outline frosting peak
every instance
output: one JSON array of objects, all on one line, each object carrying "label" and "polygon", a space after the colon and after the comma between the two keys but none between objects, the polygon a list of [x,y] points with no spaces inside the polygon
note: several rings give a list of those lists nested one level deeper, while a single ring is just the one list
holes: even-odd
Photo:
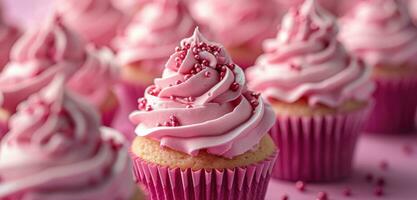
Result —
[{"label": "frosting peak", "polygon": [[159,140],[162,146],[167,146],[176,150],[196,156],[200,150],[206,150],[210,153],[229,158],[242,154],[254,147],[273,125],[274,118],[272,109],[260,99],[258,94],[246,90],[244,74],[241,68],[234,64],[232,60],[222,45],[208,41],[196,28],[192,37],[182,40],[181,45],[175,49],[175,53],[171,56],[166,64],[162,77],[155,79],[154,84],[146,89],[144,98],[138,100],[140,110],[132,113],[130,117],[132,122],[137,125],[136,132],[138,136],[145,136]]},{"label": "frosting peak", "polygon": [[20,199],[44,200],[61,199],[65,200],[74,199],[100,199],[104,198],[128,200],[132,196],[133,183],[129,182],[129,168],[126,148],[116,133],[112,132],[105,133],[100,129],[99,118],[96,112],[64,89],[64,76],[59,76],[40,92],[29,97],[27,101],[19,105],[17,113],[10,118],[10,131],[2,141],[0,148],[0,175],[2,179],[0,186],[0,199],[6,199],[16,197]]},{"label": "frosting peak", "polygon": [[373,66],[377,66],[381,65],[388,66],[394,66],[411,65],[414,67],[417,62],[417,29],[411,20],[406,9],[400,1],[392,0],[373,0],[371,1],[363,1],[359,2],[354,9],[341,19],[342,30],[340,37],[341,41],[345,44],[347,48],[355,54],[360,57]]},{"label": "frosting peak", "polygon": [[4,99],[3,107],[13,113],[18,103],[26,98],[30,95],[46,85],[52,80],[53,76],[59,72],[63,73],[68,76],[74,73],[85,59],[84,42],[62,24],[60,18],[53,18],[43,26],[28,31],[17,41],[12,50],[10,62],[5,67],[0,76],[0,92]]},{"label": "frosting peak", "polygon": [[336,107],[345,101],[353,99],[358,100],[367,100],[373,90],[373,85],[369,80],[370,72],[370,68],[347,53],[343,47],[337,40],[337,25],[334,17],[320,7],[315,0],[307,0],[300,7],[291,9],[284,17],[276,38],[265,41],[264,46],[265,54],[259,57],[254,67],[249,69],[247,74],[249,81],[249,87],[256,91],[260,91],[266,98],[271,98],[290,103],[306,98],[310,105],[323,104],[332,107]]}]

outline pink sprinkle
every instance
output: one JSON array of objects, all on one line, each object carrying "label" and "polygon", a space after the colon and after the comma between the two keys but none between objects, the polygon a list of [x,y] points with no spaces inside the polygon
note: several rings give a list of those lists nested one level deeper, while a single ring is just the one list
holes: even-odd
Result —
[{"label": "pink sprinkle", "polygon": [[377,180],[377,186],[385,186],[386,182],[384,178],[383,177],[379,177]]},{"label": "pink sprinkle", "polygon": [[208,71],[206,71],[204,75],[204,76],[208,78],[209,76],[210,78],[210,72]]},{"label": "pink sprinkle", "polygon": [[295,185],[298,190],[301,191],[305,191],[305,187],[306,187],[305,183],[302,181],[297,181]]},{"label": "pink sprinkle", "polygon": [[384,195],[384,191],[382,187],[377,187],[374,192],[375,196],[379,196],[379,197]]},{"label": "pink sprinkle", "polygon": [[350,188],[346,188],[343,193],[345,196],[351,196],[352,194],[352,192]]},{"label": "pink sprinkle", "polygon": [[199,55],[194,55],[194,57],[196,60],[200,60],[201,59]]},{"label": "pink sprinkle", "polygon": [[192,108],[194,106],[190,105],[187,105],[186,108]]},{"label": "pink sprinkle", "polygon": [[232,70],[234,70],[236,65],[234,63],[230,63],[232,64],[229,64],[229,68]]},{"label": "pink sprinkle", "polygon": [[328,196],[326,192],[320,192],[319,191],[317,200],[328,200]]},{"label": "pink sprinkle", "polygon": [[387,170],[388,168],[388,162],[386,161],[381,161],[380,166],[381,169],[383,170]]},{"label": "pink sprinkle", "polygon": [[281,200],[289,200],[289,196],[286,194],[284,194],[281,198]]},{"label": "pink sprinkle", "polygon": [[366,181],[368,182],[372,182],[374,178],[374,176],[370,173],[366,175]]},{"label": "pink sprinkle", "polygon": [[145,110],[148,111],[152,111],[154,109],[149,105],[147,105]]},{"label": "pink sprinkle", "polygon": [[159,127],[162,125],[159,123],[158,123],[154,126]]},{"label": "pink sprinkle", "polygon": [[184,80],[189,80],[187,79],[191,78],[192,75],[190,74],[188,74],[184,76]]},{"label": "pink sprinkle", "polygon": [[173,95],[171,95],[170,98],[171,100],[175,100],[177,98]]},{"label": "pink sprinkle", "polygon": [[413,154],[414,150],[412,146],[408,144],[407,144],[403,146],[403,150],[406,155],[410,155]]},{"label": "pink sprinkle", "polygon": [[205,59],[202,61],[202,65],[207,66],[209,66],[209,61]]},{"label": "pink sprinkle", "polygon": [[175,46],[175,51],[177,52],[181,51],[181,48],[177,46],[176,48]]},{"label": "pink sprinkle", "polygon": [[234,82],[233,82],[230,87],[231,90],[233,91],[237,91],[239,88],[240,87],[238,83]]},{"label": "pink sprinkle", "polygon": [[181,84],[183,82],[180,80],[178,80],[174,83],[177,85]]}]

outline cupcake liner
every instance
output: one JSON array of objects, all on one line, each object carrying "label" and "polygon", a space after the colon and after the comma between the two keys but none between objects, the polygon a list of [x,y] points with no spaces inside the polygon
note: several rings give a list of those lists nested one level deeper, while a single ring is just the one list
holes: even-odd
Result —
[{"label": "cupcake liner", "polygon": [[316,116],[281,116],[278,114],[275,126],[270,131],[271,136],[280,150],[280,156],[274,168],[272,176],[276,178],[293,181],[299,180],[316,182],[333,181],[347,177],[351,174],[352,168],[352,161],[358,136],[362,128],[369,109],[362,109],[354,112],[343,114]]},{"label": "cupcake liner", "polygon": [[131,83],[127,81],[121,81],[117,86],[116,84],[115,92],[118,98],[119,104],[119,108],[116,113],[111,126],[125,135],[130,142],[134,137],[134,128],[133,124],[129,121],[128,117],[130,113],[137,109],[137,102],[138,98],[143,97],[145,90],[147,86],[143,85],[136,85]]},{"label": "cupcake liner", "polygon": [[416,128],[417,93],[417,76],[412,78],[395,80],[377,79],[375,80],[377,88],[374,94],[375,100],[375,105],[368,120],[366,121],[365,131],[372,133],[398,134],[405,133],[412,133]]},{"label": "cupcake liner", "polygon": [[155,200],[190,200],[194,199],[205,200],[213,199],[220,200],[230,199],[243,200],[263,200],[265,196],[274,164],[278,153],[275,153],[263,161],[244,167],[238,167],[231,169],[220,170],[214,169],[206,170],[204,169],[198,170],[174,168],[173,169],[150,163],[142,159],[131,153],[134,164],[134,174],[138,182],[144,185],[149,195],[150,199]]}]

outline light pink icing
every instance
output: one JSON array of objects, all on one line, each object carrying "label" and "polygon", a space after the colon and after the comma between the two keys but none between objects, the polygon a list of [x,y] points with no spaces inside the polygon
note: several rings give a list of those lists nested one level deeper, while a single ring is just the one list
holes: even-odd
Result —
[{"label": "light pink icing", "polygon": [[247,74],[249,82],[248,88],[261,92],[263,96],[285,102],[291,103],[301,99],[307,99],[310,105],[323,104],[331,107],[335,107],[348,100],[354,99],[364,101],[368,101],[374,87],[373,83],[369,81],[370,73],[370,68],[361,62],[347,54],[344,48],[336,39],[337,29],[335,19],[312,0],[307,0],[302,6],[296,9],[292,9],[284,16],[281,27],[276,38],[265,41],[265,51],[264,55],[260,56],[255,66],[248,69]]},{"label": "light pink icing", "polygon": [[162,71],[164,64],[169,57],[174,48],[178,45],[178,41],[191,34],[196,24],[181,1],[175,0],[159,0],[145,5],[135,16],[121,36],[116,41],[116,46],[118,50],[118,59],[122,65],[126,65],[140,63],[144,70],[152,73],[159,76]]},{"label": "light pink icing", "polygon": [[9,59],[11,49],[13,45],[18,38],[20,33],[19,33],[18,29],[6,23],[2,16],[3,12],[2,13],[2,8],[0,7],[0,56],[0,71],[1,71]]},{"label": "light pink icing", "polygon": [[139,99],[139,110],[131,114],[130,119],[137,126],[135,131],[138,136],[146,136],[160,141],[161,146],[166,146],[191,155],[197,155],[200,150],[205,150],[212,154],[230,158],[234,157],[254,148],[269,130],[274,122],[274,114],[269,105],[264,103],[258,95],[246,90],[244,73],[241,68],[235,65],[225,50],[221,45],[207,41],[196,28],[192,37],[183,40],[175,53],[169,58],[162,76],[154,81],[155,85],[147,87],[144,99]]},{"label": "light pink icing", "polygon": [[370,1],[362,1],[350,12],[346,16],[342,18],[341,22],[342,28],[340,36],[341,41],[345,44],[346,48],[358,56],[362,58],[372,66],[384,65],[393,66],[397,66],[405,64],[415,67],[417,63],[417,29],[412,23],[404,5],[395,0],[374,0]]},{"label": "light pink icing", "polygon": [[80,34],[87,40],[101,46],[104,45],[109,45],[116,35],[118,30],[122,27],[125,22],[124,16],[122,12],[115,8],[110,0],[61,0],[57,5],[57,12],[62,16],[65,23],[67,25],[73,30]]},{"label": "light pink icing", "polygon": [[2,107],[13,113],[18,103],[27,98],[28,96],[42,88],[52,80],[53,76],[59,72],[69,75],[73,74],[85,60],[84,43],[79,38],[59,22],[61,21],[55,18],[42,26],[28,31],[17,41],[12,50],[10,62],[6,65],[0,76],[0,93],[3,97],[3,103]]},{"label": "light pink icing", "polygon": [[266,38],[273,36],[275,31],[273,27],[278,23],[278,14],[275,3],[271,0],[199,0],[197,1],[190,1],[192,14],[200,24],[208,26],[218,40],[227,47],[237,47],[245,45],[250,45],[255,48],[261,48],[261,42]]},{"label": "light pink icing", "polygon": [[86,54],[87,54],[85,62],[80,66],[79,70],[74,73],[68,81],[67,85],[70,89],[72,91],[77,93],[85,98],[92,104],[97,108],[100,108],[109,96],[109,92],[111,91],[113,86],[116,82],[118,77],[118,67],[114,61],[114,56],[111,50],[107,48],[98,49],[92,45],[88,45],[86,48]]},{"label": "light pink icing", "polygon": [[128,15],[134,14],[136,12],[147,3],[149,3],[153,1],[154,0],[112,0],[113,5],[118,9],[122,11]]},{"label": "light pink icing", "polygon": [[10,131],[1,142],[0,151],[0,199],[49,200],[66,200],[81,199],[86,200],[111,199],[130,200],[134,189],[127,149],[122,136],[113,130],[100,128],[98,117],[95,111],[64,89],[64,80],[63,76],[58,76],[51,84],[40,92],[29,97],[27,101],[20,104],[17,113],[10,118]]}]

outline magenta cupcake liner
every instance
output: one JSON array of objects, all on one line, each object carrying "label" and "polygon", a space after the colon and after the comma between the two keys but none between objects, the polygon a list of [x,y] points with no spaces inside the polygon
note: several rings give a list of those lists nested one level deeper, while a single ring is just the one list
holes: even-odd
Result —
[{"label": "magenta cupcake liner", "polygon": [[145,90],[147,86],[141,85],[135,85],[127,81],[121,81],[117,86],[116,84],[115,92],[118,98],[119,104],[119,108],[116,113],[111,126],[125,135],[127,139],[131,141],[134,137],[134,128],[133,124],[129,121],[128,117],[130,113],[137,109],[138,104],[137,102],[138,98],[143,97]]},{"label": "magenta cupcake liner", "polygon": [[194,171],[190,169],[181,170],[180,168],[169,168],[147,162],[138,157],[132,153],[132,157],[134,162],[134,174],[139,184],[142,184],[146,189],[151,200],[193,200],[191,199],[208,200],[212,199],[221,200],[263,200],[265,196],[274,164],[278,153],[275,153],[268,158],[261,162],[244,167],[237,167],[232,169],[218,170],[214,169],[208,170],[203,169]]},{"label": "magenta cupcake liner", "polygon": [[354,151],[359,133],[361,130],[369,109],[362,109],[355,112],[335,115],[313,116],[281,116],[278,114],[275,126],[271,129],[270,134],[280,151],[280,155],[274,168],[272,177],[292,181],[310,181],[314,182],[333,181],[347,177],[351,174]]},{"label": "magenta cupcake liner", "polygon": [[411,133],[416,130],[417,93],[417,77],[407,79],[395,80],[377,79],[375,80],[377,88],[374,94],[375,100],[375,105],[368,120],[366,121],[365,131],[372,133],[399,134],[404,133]]}]

